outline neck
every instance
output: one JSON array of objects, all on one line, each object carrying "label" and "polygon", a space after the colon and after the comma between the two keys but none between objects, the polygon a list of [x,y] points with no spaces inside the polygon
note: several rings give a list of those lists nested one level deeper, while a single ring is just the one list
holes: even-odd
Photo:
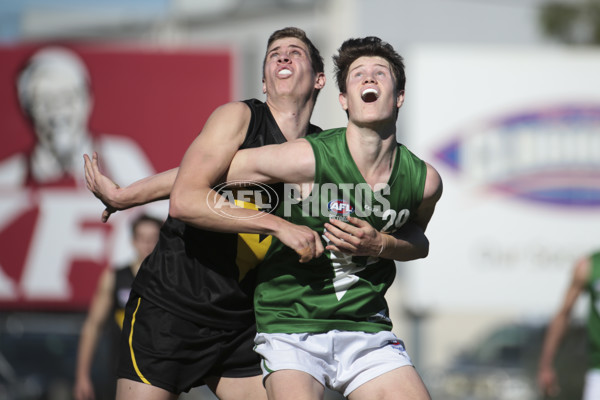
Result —
[{"label": "neck", "polygon": [[396,133],[395,124],[385,129],[374,129],[371,127],[360,127],[349,122],[346,133],[346,139],[351,154],[356,164],[367,183],[373,187],[379,183],[387,183],[393,167],[394,163],[396,148]]},{"label": "neck", "polygon": [[278,98],[274,100],[268,97],[266,101],[267,104],[281,131],[288,141],[304,137],[307,132],[315,102],[311,99],[304,99],[285,97],[287,98]]}]

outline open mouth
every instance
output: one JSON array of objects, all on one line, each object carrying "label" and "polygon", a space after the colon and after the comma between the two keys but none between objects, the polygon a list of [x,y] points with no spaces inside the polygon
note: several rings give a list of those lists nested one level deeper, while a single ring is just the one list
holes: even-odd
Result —
[{"label": "open mouth", "polygon": [[377,90],[373,88],[367,88],[361,93],[361,97],[363,101],[368,103],[376,101],[379,96],[379,94]]},{"label": "open mouth", "polygon": [[288,69],[281,69],[277,74],[278,76],[285,77],[290,76],[292,73],[292,71]]}]

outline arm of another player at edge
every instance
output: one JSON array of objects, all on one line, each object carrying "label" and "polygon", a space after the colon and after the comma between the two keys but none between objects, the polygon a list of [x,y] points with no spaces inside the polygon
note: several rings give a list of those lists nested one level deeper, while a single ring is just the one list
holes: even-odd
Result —
[{"label": "arm of another player at edge", "polygon": [[91,377],[91,370],[94,354],[105,323],[108,319],[112,306],[115,281],[115,271],[110,267],[106,267],[100,278],[85,321],[82,327],[78,348],[76,369],[75,374],[75,384],[73,390],[75,400],[82,400],[89,399],[93,394],[93,385]]},{"label": "arm of another player at edge", "polygon": [[539,363],[537,381],[540,388],[544,394],[554,396],[558,394],[559,387],[557,383],[556,374],[554,367],[554,360],[570,321],[570,314],[578,298],[584,290],[587,283],[591,267],[591,259],[588,257],[577,262],[573,270],[570,284],[564,296],[562,304],[550,323],[547,329],[542,347]]},{"label": "arm of another player at edge", "polygon": [[442,180],[438,172],[431,164],[426,163],[427,169],[427,173],[424,190],[423,199],[414,217],[396,232],[393,234],[382,234],[383,251],[381,252],[380,257],[387,258],[399,261],[408,261],[427,257],[429,250],[429,241],[425,234],[427,226],[433,215],[437,203],[441,197],[443,190]]}]

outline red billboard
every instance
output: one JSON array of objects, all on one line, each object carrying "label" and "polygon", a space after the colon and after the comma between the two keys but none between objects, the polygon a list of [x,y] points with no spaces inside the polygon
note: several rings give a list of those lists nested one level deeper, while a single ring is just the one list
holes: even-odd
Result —
[{"label": "red billboard", "polygon": [[187,147],[199,132],[211,112],[218,106],[232,100],[232,55],[229,48],[160,48],[117,44],[37,43],[0,46],[0,310],[84,310],[89,303],[101,270],[115,261],[129,236],[128,212],[117,214],[106,225],[99,222],[103,206],[85,187],[83,175],[83,153],[99,152],[102,170],[118,184],[125,185],[145,176],[177,166]]}]

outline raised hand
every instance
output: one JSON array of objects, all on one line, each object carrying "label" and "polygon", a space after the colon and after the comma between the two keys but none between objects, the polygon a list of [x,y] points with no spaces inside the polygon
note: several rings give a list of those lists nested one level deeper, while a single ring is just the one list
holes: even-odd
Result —
[{"label": "raised hand", "polygon": [[88,155],[84,153],[84,165],[86,184],[87,188],[104,204],[106,208],[101,215],[102,222],[107,222],[111,214],[123,208],[122,208],[113,200],[115,192],[119,189],[119,185],[114,182],[100,172],[98,161],[98,156],[96,152],[94,152],[91,160]]}]

